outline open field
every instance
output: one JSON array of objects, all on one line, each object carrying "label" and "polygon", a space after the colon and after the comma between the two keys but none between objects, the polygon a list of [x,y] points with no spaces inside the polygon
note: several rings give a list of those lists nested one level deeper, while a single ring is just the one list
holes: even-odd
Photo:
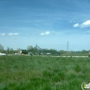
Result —
[{"label": "open field", "polygon": [[34,57],[28,56],[0,56],[0,90],[81,90],[81,86],[82,82],[87,81],[85,82],[90,82],[90,58],[88,57],[77,57],[79,58],[73,57],[46,57],[32,56]]}]

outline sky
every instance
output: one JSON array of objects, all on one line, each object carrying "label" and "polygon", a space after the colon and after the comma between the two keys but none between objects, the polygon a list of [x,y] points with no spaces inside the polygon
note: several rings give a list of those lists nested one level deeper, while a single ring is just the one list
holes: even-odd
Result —
[{"label": "sky", "polygon": [[0,0],[0,44],[4,46],[4,49],[8,49],[6,48],[9,47],[15,49],[15,50],[19,48],[23,49],[27,49],[28,46],[35,46],[36,44],[40,47],[46,49],[66,50],[68,45],[68,50],[72,51],[89,50],[90,50],[90,8],[90,0]]}]

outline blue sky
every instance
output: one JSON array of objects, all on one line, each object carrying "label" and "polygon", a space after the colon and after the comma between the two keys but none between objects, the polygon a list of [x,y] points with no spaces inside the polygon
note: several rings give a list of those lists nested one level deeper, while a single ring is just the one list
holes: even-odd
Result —
[{"label": "blue sky", "polygon": [[42,48],[61,50],[67,50],[67,42],[69,42],[69,50],[90,50],[90,39],[89,41],[90,35],[90,0],[0,0],[0,44],[2,44],[6,50],[8,46],[14,49],[20,48],[25,49],[29,46],[31,45],[35,47],[36,43]]}]

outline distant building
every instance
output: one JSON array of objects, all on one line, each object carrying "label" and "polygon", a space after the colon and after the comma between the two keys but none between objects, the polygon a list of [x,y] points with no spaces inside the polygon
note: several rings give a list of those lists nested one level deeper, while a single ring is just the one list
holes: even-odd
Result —
[{"label": "distant building", "polygon": [[33,54],[38,55],[42,55],[42,53],[43,49],[41,48],[36,44],[37,45],[33,48],[31,49],[33,50],[29,50],[23,49],[19,50],[19,52],[17,53],[22,54],[35,55]]},{"label": "distant building", "polygon": [[41,48],[36,44],[35,48],[34,46],[35,51],[35,55],[42,55],[42,53],[43,49]]},{"label": "distant building", "polygon": [[20,50],[19,53],[22,54],[28,54],[28,51],[26,50]]},{"label": "distant building", "polygon": [[36,43],[36,46],[34,48],[40,51],[42,51],[42,47],[41,49]]}]

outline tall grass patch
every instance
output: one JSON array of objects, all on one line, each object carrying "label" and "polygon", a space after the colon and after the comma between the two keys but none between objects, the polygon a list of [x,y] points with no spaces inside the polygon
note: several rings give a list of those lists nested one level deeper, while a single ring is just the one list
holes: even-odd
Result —
[{"label": "tall grass patch", "polygon": [[36,56],[30,57],[32,56],[1,56],[0,59],[0,90],[72,90],[81,89],[81,85],[83,81],[89,82],[90,78],[90,73],[89,75],[90,69],[90,58],[83,58],[65,57],[50,57]]}]

